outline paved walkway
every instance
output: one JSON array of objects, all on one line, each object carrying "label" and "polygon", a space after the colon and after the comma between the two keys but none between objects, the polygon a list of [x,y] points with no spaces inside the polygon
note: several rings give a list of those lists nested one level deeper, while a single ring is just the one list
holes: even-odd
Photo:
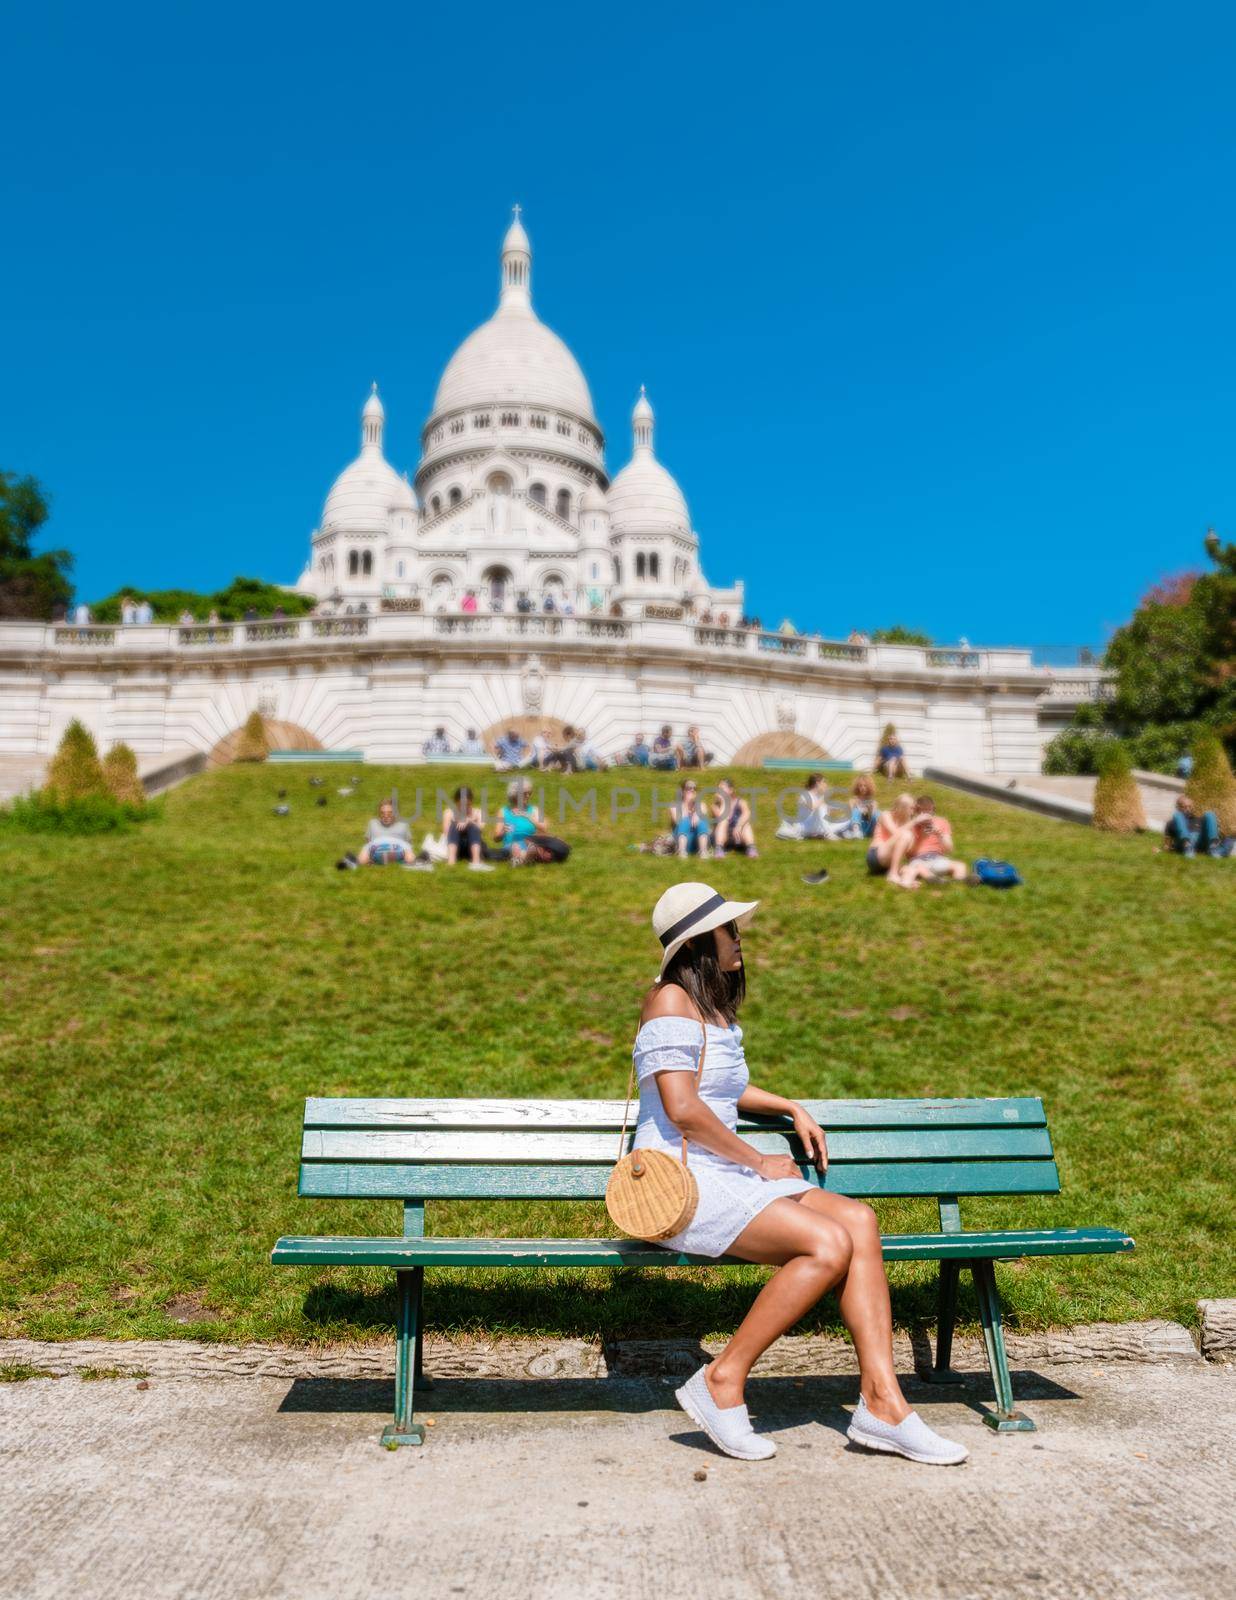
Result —
[{"label": "paved walkway", "polygon": [[658,1379],[442,1380],[433,1392],[429,1441],[421,1450],[382,1451],[375,1442],[392,1397],[387,1381],[303,1379],[163,1380],[40,1380],[0,1385],[0,1595],[28,1600],[130,1600],[342,1600],[383,1595],[531,1595],[543,1600],[662,1596],[670,1600],[843,1596],[847,1600],[1003,1600],[1032,1594],[1057,1600],[1229,1600],[1236,1555],[1232,1492],[1236,1462],[1236,1372],[1196,1361],[1150,1365],[1047,1365],[1017,1379],[1019,1397],[1040,1432],[998,1437],[982,1426],[966,1391],[910,1389],[927,1418],[971,1446],[968,1465],[936,1470],[856,1451],[843,1437],[855,1380],[770,1378],[752,1383],[753,1412],[781,1446],[775,1461],[747,1464],[719,1458],[672,1404],[670,1384]]}]

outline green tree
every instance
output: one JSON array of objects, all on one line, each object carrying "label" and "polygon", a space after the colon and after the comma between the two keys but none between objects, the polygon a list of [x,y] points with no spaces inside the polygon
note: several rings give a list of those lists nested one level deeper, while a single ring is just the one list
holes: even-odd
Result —
[{"label": "green tree", "polygon": [[72,565],[72,556],[63,549],[34,554],[33,540],[49,516],[48,501],[37,480],[31,476],[19,477],[0,470],[0,617],[50,620],[58,606],[67,608],[72,599],[72,586],[68,575]]},{"label": "green tree", "polygon": [[873,643],[881,643],[932,647],[933,639],[924,632],[898,624],[888,628],[875,630],[872,635]]},{"label": "green tree", "polygon": [[260,762],[265,760],[269,752],[269,745],[264,720],[260,712],[254,709],[243,726],[234,759],[238,762]]},{"label": "green tree", "polygon": [[187,610],[199,621],[205,621],[213,609],[224,622],[241,620],[250,608],[263,618],[269,618],[278,606],[290,617],[302,616],[311,610],[314,603],[312,599],[257,579],[238,576],[224,588],[211,592],[174,589],[151,591],[133,585],[121,587],[91,607],[96,621],[114,623],[120,620],[121,601],[125,596],[150,602],[156,621],[174,623]]}]

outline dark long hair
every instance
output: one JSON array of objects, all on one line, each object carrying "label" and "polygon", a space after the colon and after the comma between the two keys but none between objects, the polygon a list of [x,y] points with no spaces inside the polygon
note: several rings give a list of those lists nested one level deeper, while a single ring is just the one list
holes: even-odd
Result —
[{"label": "dark long hair", "polygon": [[662,983],[676,983],[685,991],[705,1021],[718,1016],[728,1025],[734,1023],[746,993],[745,966],[740,966],[736,971],[726,971],[719,965],[715,936],[711,930],[685,942],[669,963],[662,977]]}]

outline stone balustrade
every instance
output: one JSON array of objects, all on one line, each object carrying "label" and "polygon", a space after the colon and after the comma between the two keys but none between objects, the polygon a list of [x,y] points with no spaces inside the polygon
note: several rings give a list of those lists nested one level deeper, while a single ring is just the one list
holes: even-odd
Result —
[{"label": "stone balustrade", "polygon": [[1060,705],[1109,699],[1113,690],[1101,667],[1035,668],[1028,648],[973,649],[866,644],[703,623],[691,617],[648,614],[619,618],[595,614],[428,611],[384,608],[380,611],[230,623],[178,625],[49,624],[0,621],[0,656],[29,658],[94,652],[125,659],[179,655],[227,657],[256,646],[262,654],[301,653],[329,640],[387,649],[420,642],[483,639],[492,644],[547,643],[643,647],[721,661],[744,657],[767,666],[814,666],[858,674],[872,672],[946,681],[966,677],[1040,679],[1045,700]]}]

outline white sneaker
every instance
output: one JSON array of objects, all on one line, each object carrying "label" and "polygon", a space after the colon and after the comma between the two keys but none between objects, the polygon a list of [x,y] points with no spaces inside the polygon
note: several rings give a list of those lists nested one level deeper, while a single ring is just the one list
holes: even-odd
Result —
[{"label": "white sneaker", "polygon": [[778,1452],[773,1440],[755,1434],[752,1429],[746,1404],[723,1408],[717,1406],[707,1385],[705,1377],[706,1367],[701,1367],[676,1393],[676,1399],[681,1407],[723,1453],[739,1459],[752,1460],[770,1458]]},{"label": "white sneaker", "polygon": [[494,866],[490,863],[483,861],[471,861],[467,864],[470,870],[482,872],[491,872],[495,870]]},{"label": "white sneaker", "polygon": [[423,872],[431,872],[435,869],[432,862],[418,857],[410,862],[403,862],[403,870]]},{"label": "white sneaker", "polygon": [[899,1454],[913,1461],[927,1464],[950,1465],[965,1462],[969,1453],[968,1449],[937,1434],[913,1410],[899,1424],[893,1425],[876,1418],[868,1408],[862,1396],[852,1415],[847,1435],[850,1440],[868,1449]]}]

